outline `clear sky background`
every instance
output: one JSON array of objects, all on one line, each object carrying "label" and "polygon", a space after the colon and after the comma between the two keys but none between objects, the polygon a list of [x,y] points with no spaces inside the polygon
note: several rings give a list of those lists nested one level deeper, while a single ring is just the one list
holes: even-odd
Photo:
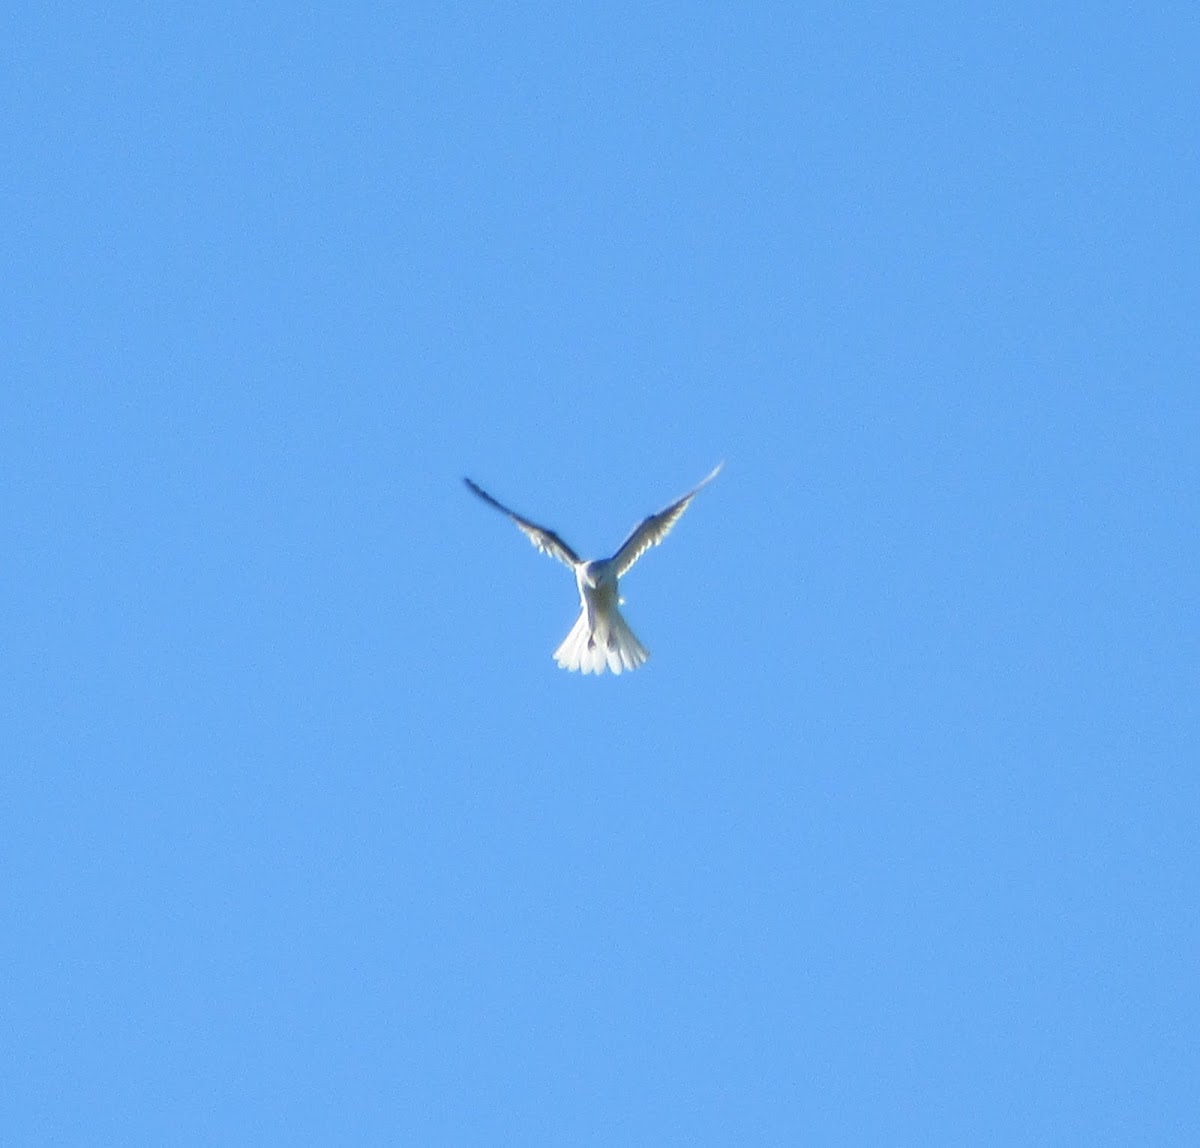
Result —
[{"label": "clear sky background", "polygon": [[[0,1120],[7,1142],[261,1144],[1192,1144],[1200,1142],[1198,533],[1200,529],[1200,15],[1188,4],[609,3],[293,6],[17,5],[0,36],[3,111],[0,444],[2,666]],[[462,488],[463,474],[594,556],[724,460],[727,468],[622,586],[649,664],[616,680],[564,674],[550,658],[578,611],[572,578]]]}]

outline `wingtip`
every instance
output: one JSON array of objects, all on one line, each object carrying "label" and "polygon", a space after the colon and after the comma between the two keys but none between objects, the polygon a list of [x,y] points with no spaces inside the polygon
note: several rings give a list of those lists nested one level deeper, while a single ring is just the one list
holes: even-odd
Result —
[{"label": "wingtip", "polygon": [[468,477],[464,476],[462,481],[468,490],[475,496],[491,505],[496,505],[495,500],[489,495],[471,479]]}]

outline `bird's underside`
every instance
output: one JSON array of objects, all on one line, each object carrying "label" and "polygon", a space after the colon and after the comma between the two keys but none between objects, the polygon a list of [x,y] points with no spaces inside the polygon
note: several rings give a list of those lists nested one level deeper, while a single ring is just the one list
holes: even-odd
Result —
[{"label": "bird's underside", "polygon": [[607,668],[616,675],[644,664],[649,655],[620,613],[619,579],[628,572],[645,551],[663,541],[699,490],[715,478],[724,464],[720,464],[693,489],[661,511],[644,519],[631,533],[611,559],[584,560],[553,531],[536,524],[512,511],[468,478],[463,480],[473,493],[512,520],[538,550],[553,557],[573,569],[582,609],[575,624],[553,655],[557,664],[566,670],[600,674]]},{"label": "bird's underside", "polygon": [[577,585],[580,595],[581,611],[572,629],[553,654],[557,664],[565,670],[601,674],[607,667],[616,675],[644,664],[649,655],[626,622],[619,609],[621,603],[616,576],[600,574],[593,585],[585,576],[586,566],[597,567],[604,565],[598,562],[586,564],[577,572]]}]

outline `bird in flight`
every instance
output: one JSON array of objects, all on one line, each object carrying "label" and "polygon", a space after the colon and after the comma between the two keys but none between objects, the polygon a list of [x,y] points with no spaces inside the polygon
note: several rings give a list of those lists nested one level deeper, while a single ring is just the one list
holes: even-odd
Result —
[{"label": "bird in flight", "polygon": [[650,657],[620,613],[619,581],[647,549],[662,542],[698,492],[716,477],[724,463],[720,464],[688,493],[637,525],[610,559],[584,560],[554,532],[530,521],[499,502],[470,479],[464,478],[465,485],[477,496],[512,520],[539,551],[556,558],[573,570],[580,598],[581,614],[553,656],[562,669],[600,674],[607,668],[615,674],[635,669]]}]

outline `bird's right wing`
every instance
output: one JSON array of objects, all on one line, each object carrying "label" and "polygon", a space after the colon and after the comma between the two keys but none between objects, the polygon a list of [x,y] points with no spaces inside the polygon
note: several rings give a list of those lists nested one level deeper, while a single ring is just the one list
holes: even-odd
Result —
[{"label": "bird's right wing", "polygon": [[471,491],[485,502],[505,515],[527,536],[536,549],[557,559],[573,569],[581,561],[575,552],[554,532],[529,521],[502,504],[468,478],[464,478],[464,482]]},{"label": "bird's right wing", "polygon": [[646,550],[662,542],[698,492],[715,478],[722,468],[723,461],[688,493],[658,513],[648,516],[636,527],[620,548],[612,560],[616,568],[617,578],[623,577]]}]

